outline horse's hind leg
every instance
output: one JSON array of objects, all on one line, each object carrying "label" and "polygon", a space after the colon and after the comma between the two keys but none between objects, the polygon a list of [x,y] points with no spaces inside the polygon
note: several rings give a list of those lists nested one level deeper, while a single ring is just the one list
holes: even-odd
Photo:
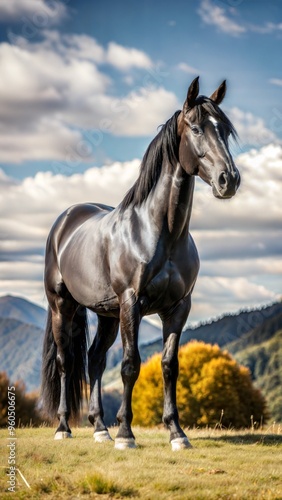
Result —
[{"label": "horse's hind leg", "polygon": [[101,391],[101,379],[106,366],[106,353],[116,339],[119,325],[119,319],[110,317],[98,316],[98,323],[97,332],[88,354],[88,360],[90,384],[91,396],[90,394],[89,416],[89,420],[94,426],[94,438],[96,442],[102,442],[107,440],[111,440],[108,430],[103,420],[104,413],[102,404]]},{"label": "horse's hind leg", "polygon": [[57,414],[59,419],[59,424],[55,434],[55,439],[59,439],[72,437],[71,431],[68,422],[71,413],[70,402],[70,383],[74,365],[74,354],[72,350],[72,321],[77,308],[77,304],[65,288],[64,296],[54,295],[49,302],[52,310],[52,327],[54,339],[57,347],[56,362],[58,372],[60,380],[60,395],[59,406]]},{"label": "horse's hind leg", "polygon": [[164,386],[164,399],[163,422],[170,431],[170,439],[172,450],[177,450],[191,447],[188,438],[180,427],[176,399],[176,386],[179,368],[178,359],[178,349],[181,332],[190,311],[191,303],[190,295],[176,307],[172,315],[170,311],[161,317],[163,324],[163,334],[164,344],[162,358],[162,366]]}]

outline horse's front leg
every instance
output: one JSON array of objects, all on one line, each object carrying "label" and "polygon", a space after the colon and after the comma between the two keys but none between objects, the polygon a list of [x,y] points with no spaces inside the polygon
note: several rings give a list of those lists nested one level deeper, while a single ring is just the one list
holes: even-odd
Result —
[{"label": "horse's front leg", "polygon": [[177,450],[191,447],[189,440],[180,426],[176,398],[176,387],[179,369],[178,356],[178,350],[181,333],[189,313],[191,305],[190,295],[180,302],[177,307],[173,309],[173,312],[169,311],[165,314],[160,315],[163,322],[163,334],[164,344],[162,358],[162,365],[164,388],[164,399],[163,422],[170,431],[170,439],[172,450]]},{"label": "horse's front leg", "polygon": [[131,424],[133,416],[132,409],[132,394],[134,386],[139,374],[141,361],[138,349],[138,331],[141,318],[139,305],[136,301],[136,298],[128,292],[121,298],[120,315],[120,325],[123,348],[123,357],[121,370],[121,374],[124,387],[122,402],[119,410],[117,414],[117,418],[119,425],[119,429],[115,441],[115,448],[120,449],[131,448],[135,448],[135,438],[131,428]]}]

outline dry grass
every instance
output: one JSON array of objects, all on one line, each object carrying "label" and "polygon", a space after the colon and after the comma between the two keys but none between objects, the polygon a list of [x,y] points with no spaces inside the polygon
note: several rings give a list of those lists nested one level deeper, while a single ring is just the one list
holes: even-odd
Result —
[{"label": "dry grass", "polygon": [[[138,449],[121,451],[114,449],[113,443],[98,444],[93,441],[91,428],[73,428],[73,440],[54,441],[52,428],[26,428],[17,430],[17,446],[16,450],[17,466],[30,485],[30,490],[26,485],[18,472],[16,493],[7,492],[7,463],[9,450],[4,448],[7,442],[7,430],[0,430],[0,436],[2,444],[0,476],[1,480],[1,500],[13,499],[87,499],[130,498],[143,500],[177,500],[242,499],[247,500],[282,499],[281,463],[282,447],[282,429],[275,425],[263,431],[255,431],[191,430],[188,434],[194,448],[172,453],[168,440],[169,435],[165,430],[134,428],[138,444]],[[111,429],[112,437],[116,435],[116,429]]]}]

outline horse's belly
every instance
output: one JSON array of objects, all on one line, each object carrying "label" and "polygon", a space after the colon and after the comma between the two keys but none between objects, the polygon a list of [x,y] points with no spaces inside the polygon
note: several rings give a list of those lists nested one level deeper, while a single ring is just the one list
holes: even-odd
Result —
[{"label": "horse's belly", "polygon": [[106,266],[101,265],[93,265],[93,254],[91,259],[81,251],[80,254],[74,251],[64,259],[61,268],[61,272],[63,280],[67,288],[75,300],[79,303],[87,307],[97,313],[107,313],[119,309],[119,304],[117,296],[110,283],[109,277],[106,271]]}]

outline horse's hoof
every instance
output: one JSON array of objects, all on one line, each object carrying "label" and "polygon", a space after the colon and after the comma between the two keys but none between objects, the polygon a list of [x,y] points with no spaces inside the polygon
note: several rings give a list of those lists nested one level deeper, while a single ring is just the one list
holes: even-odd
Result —
[{"label": "horse's hoof", "polygon": [[122,450],[130,448],[136,448],[135,438],[116,438],[115,441],[115,449]]},{"label": "horse's hoof", "polygon": [[110,435],[108,431],[106,430],[102,430],[104,431],[98,431],[94,432],[93,437],[95,441],[96,442],[100,443],[108,441],[113,441],[113,440]]},{"label": "horse's hoof", "polygon": [[58,431],[57,433],[56,431],[54,438],[55,440],[59,440],[68,438],[72,438],[72,436],[71,432],[62,431]]},{"label": "horse's hoof", "polygon": [[183,449],[192,448],[192,446],[187,437],[183,437],[179,438],[176,438],[172,440],[171,441],[172,451],[178,451]]}]

